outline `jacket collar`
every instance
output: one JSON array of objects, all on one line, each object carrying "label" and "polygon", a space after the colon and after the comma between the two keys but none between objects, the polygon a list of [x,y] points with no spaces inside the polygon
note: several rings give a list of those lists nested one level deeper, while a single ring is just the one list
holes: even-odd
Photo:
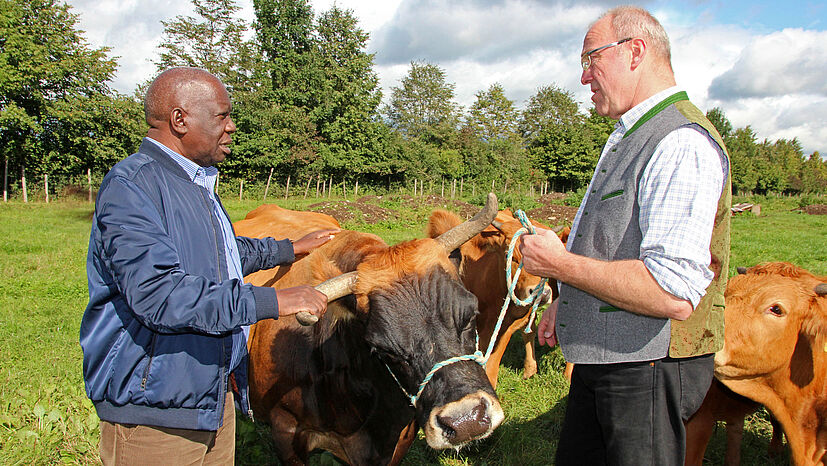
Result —
[{"label": "jacket collar", "polygon": [[193,181],[182,167],[153,142],[148,140],[148,138],[144,138],[138,150],[138,152],[149,156],[159,163],[164,168],[173,174],[189,181]]}]

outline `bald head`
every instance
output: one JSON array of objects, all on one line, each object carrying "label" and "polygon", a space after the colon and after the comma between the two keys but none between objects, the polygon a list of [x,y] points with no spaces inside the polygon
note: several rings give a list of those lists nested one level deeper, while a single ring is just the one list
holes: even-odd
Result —
[{"label": "bald head", "polygon": [[661,65],[667,67],[671,73],[671,51],[668,37],[664,29],[657,19],[652,16],[649,12],[641,8],[632,6],[619,6],[608,11],[596,21],[606,20],[610,22],[613,31],[618,39],[627,38],[642,38],[649,48],[649,52]]},{"label": "bald head", "polygon": [[146,120],[150,127],[147,136],[202,166],[210,166],[223,160],[230,152],[231,134],[237,130],[231,117],[232,105],[228,92],[221,81],[215,76],[204,70],[196,68],[172,68],[162,73],[152,82],[147,91],[144,103]]},{"label": "bald head", "polygon": [[145,118],[150,127],[159,128],[167,124],[171,111],[175,108],[191,108],[198,100],[211,97],[217,87],[224,88],[224,86],[218,78],[203,69],[188,67],[170,68],[158,75],[149,86],[144,101]]}]

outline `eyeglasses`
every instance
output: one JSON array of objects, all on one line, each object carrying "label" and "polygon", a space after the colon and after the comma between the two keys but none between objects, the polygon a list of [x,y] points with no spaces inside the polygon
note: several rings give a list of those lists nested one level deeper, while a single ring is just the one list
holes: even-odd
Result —
[{"label": "eyeglasses", "polygon": [[592,63],[591,55],[597,52],[619,45],[634,39],[630,37],[596,48],[590,51],[586,52],[581,55],[581,64],[583,71],[588,70]]}]

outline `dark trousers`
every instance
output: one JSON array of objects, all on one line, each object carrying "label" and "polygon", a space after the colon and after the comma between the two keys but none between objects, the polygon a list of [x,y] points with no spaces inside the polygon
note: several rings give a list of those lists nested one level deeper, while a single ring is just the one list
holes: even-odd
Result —
[{"label": "dark trousers", "polygon": [[677,359],[668,358],[645,362],[606,364],[575,364],[564,421],[557,449],[556,465],[618,465],[651,466],[683,465],[686,447],[684,422],[699,408],[709,388],[713,374],[714,361],[712,354],[697,357]]}]

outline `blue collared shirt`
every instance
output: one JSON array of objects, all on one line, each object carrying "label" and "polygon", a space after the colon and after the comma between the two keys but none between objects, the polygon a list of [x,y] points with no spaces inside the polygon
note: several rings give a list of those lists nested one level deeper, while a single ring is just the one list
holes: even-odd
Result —
[{"label": "blue collared shirt", "polygon": [[[228,269],[229,279],[236,279],[243,281],[241,269],[240,256],[233,229],[229,219],[224,213],[215,195],[215,186],[218,176],[218,170],[214,166],[202,167],[161,143],[148,137],[146,139],[154,143],[175,161],[187,174],[192,182],[206,189],[213,206],[213,214],[222,227],[223,241]],[[233,371],[240,361],[241,355],[244,354],[243,348],[234,348],[230,367]],[[245,335],[244,341],[246,342],[248,327],[239,330]],[[234,339],[234,347],[236,344],[238,339]]]},{"label": "blue collared shirt", "polygon": [[[643,236],[639,257],[661,287],[676,297],[688,300],[696,307],[714,276],[709,267],[711,260],[709,247],[718,200],[725,185],[728,169],[727,159],[708,135],[691,128],[680,128],[669,133],[659,144],[643,173],[638,189],[640,208],[639,225]],[[657,104],[682,89],[674,86],[647,99],[623,114],[606,142],[595,170],[599,172],[601,162],[610,150],[642,116]],[[581,214],[591,191],[590,186],[574,219],[570,237],[575,238]]]}]

